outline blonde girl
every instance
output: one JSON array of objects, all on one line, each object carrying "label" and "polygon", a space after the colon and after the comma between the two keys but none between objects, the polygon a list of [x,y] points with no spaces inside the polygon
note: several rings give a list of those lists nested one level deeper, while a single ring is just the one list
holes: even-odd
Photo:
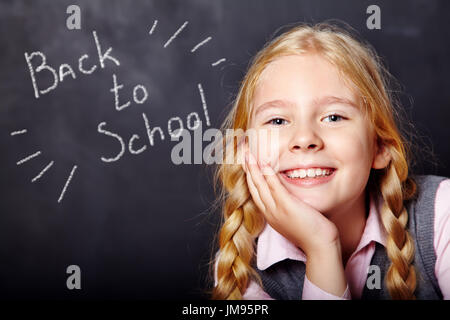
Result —
[{"label": "blonde girl", "polygon": [[408,170],[409,159],[408,148],[395,123],[395,101],[389,90],[389,75],[373,50],[349,32],[330,23],[296,26],[267,44],[254,58],[242,83],[234,105],[223,125],[224,130],[267,132],[270,137],[278,137],[276,144],[268,143],[259,135],[251,139],[223,139],[227,157],[236,160],[219,165],[215,176],[220,186],[223,218],[218,238],[219,249],[214,260],[214,279],[212,299],[450,299],[450,229],[450,180],[434,176],[411,176]]}]

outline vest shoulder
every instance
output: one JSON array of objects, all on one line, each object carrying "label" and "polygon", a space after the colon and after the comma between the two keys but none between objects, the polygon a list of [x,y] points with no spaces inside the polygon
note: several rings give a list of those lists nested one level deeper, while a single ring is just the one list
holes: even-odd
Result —
[{"label": "vest shoulder", "polygon": [[422,201],[426,199],[426,201],[434,201],[436,194],[438,188],[441,182],[450,179],[442,176],[430,175],[413,175],[412,178],[416,184],[416,193],[414,197],[414,201]]},{"label": "vest shoulder", "polygon": [[427,185],[437,185],[437,186],[443,181],[449,179],[448,177],[433,175],[413,175],[411,176],[418,186]]}]

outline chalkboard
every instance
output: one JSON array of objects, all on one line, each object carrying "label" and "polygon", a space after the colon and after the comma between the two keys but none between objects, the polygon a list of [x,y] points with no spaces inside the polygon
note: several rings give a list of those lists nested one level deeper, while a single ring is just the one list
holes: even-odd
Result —
[{"label": "chalkboard", "polygon": [[[317,22],[337,18],[355,28],[384,58],[390,70],[403,86],[402,101],[427,149],[433,149],[437,166],[421,160],[415,165],[418,171],[449,176],[450,169],[444,165],[450,160],[448,123],[450,92],[449,2],[445,1],[272,1],[268,0],[74,1],[0,1],[0,191],[0,297],[4,299],[204,299],[206,295],[209,261],[221,211],[213,207],[214,195],[210,166],[201,161],[178,165],[172,161],[171,151],[178,142],[170,138],[181,125],[193,134],[199,131],[202,148],[201,129],[218,128],[229,110],[250,59],[282,26],[300,22]],[[381,29],[367,29],[367,6],[377,4],[381,9]],[[67,286],[68,269],[73,264],[81,269],[81,289],[70,290]],[[68,29],[69,5],[77,5],[80,10],[80,29]],[[37,71],[44,57],[48,68],[44,67]]]}]

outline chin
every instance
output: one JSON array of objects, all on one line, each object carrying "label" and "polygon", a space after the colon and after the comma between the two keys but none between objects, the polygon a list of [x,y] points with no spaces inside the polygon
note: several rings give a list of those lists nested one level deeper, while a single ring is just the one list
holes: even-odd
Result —
[{"label": "chin", "polygon": [[321,213],[326,216],[327,215],[326,213],[332,209],[332,203],[330,202],[330,198],[324,199],[324,195],[322,194],[307,194],[301,193],[296,190],[298,192],[292,192],[296,198],[297,198]]}]

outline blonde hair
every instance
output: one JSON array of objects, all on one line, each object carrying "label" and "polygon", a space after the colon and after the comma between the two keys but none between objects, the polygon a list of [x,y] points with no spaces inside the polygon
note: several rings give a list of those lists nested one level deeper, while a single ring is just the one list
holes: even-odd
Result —
[{"label": "blonde hair", "polygon": [[[222,129],[247,129],[251,111],[251,102],[261,74],[268,64],[281,56],[311,53],[320,55],[337,68],[346,82],[358,89],[362,102],[362,107],[372,127],[379,144],[387,148],[391,156],[391,161],[385,169],[371,171],[368,188],[381,194],[384,201],[381,212],[381,220],[387,232],[387,254],[391,262],[385,278],[385,282],[392,299],[413,299],[416,286],[416,271],[413,265],[414,255],[414,242],[407,229],[408,214],[403,203],[415,194],[416,185],[408,174],[409,160],[408,147],[395,122],[397,102],[393,93],[389,91],[391,76],[371,46],[359,40],[347,30],[329,23],[321,23],[313,25],[303,24],[290,29],[267,44],[254,58],[242,82],[232,109],[222,125]],[[212,292],[212,299],[241,299],[252,278],[261,285],[261,279],[253,268],[255,256],[255,240],[265,226],[264,218],[259,212],[252,199],[247,186],[245,173],[236,160],[233,165],[225,163],[217,167],[215,175],[216,183],[222,188],[218,198],[222,204],[222,224],[219,234],[219,255],[215,258],[217,283]],[[235,157],[239,156],[234,139],[225,139],[221,142],[225,145],[232,143]]]}]

